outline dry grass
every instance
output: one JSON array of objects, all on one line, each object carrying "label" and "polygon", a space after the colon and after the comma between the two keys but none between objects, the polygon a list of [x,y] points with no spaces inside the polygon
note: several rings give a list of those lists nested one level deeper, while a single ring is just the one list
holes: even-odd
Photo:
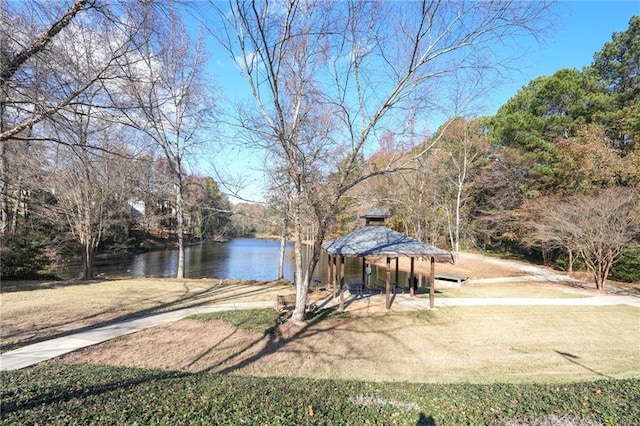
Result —
[{"label": "dry grass", "polygon": [[26,344],[90,327],[100,326],[129,317],[156,313],[184,307],[204,305],[229,301],[275,300],[275,294],[293,290],[290,284],[282,282],[263,283],[205,279],[191,280],[155,279],[129,279],[125,280],[101,281],[36,282],[3,284],[1,297],[2,311],[2,327],[0,348],[4,351]]},{"label": "dry grass", "polygon": [[193,371],[210,371],[246,375],[354,379],[372,381],[447,382],[465,381],[482,383],[498,381],[515,382],[544,381],[556,382],[639,376],[640,366],[638,309],[627,306],[604,307],[482,307],[444,308],[436,311],[400,312],[369,316],[357,316],[347,319],[329,319],[297,328],[287,323],[281,336],[262,335],[240,330],[221,322],[203,323],[192,320],[184,320],[165,327],[158,327],[92,347],[65,357],[64,362],[84,362]]},{"label": "dry grass", "polygon": [[[637,308],[628,306],[586,307],[485,307],[443,308],[436,311],[403,312],[399,304],[387,313],[381,302],[374,306],[373,297],[348,306],[355,313],[351,319],[329,319],[297,328],[287,323],[279,336],[267,336],[240,330],[221,322],[205,323],[189,320],[151,329],[104,343],[67,356],[64,361],[85,362],[267,376],[289,376],[390,381],[432,382],[550,381],[587,380],[605,377],[638,377],[640,369],[640,327]],[[203,280],[131,279],[125,280],[87,282],[17,283],[2,285],[2,350],[6,351],[17,346],[138,315],[150,314],[183,307],[235,301],[275,300],[275,295],[294,292],[290,284],[280,282],[262,283]],[[443,290],[437,297],[579,297],[582,290],[564,287],[551,283],[532,283],[515,281],[496,284],[486,284]],[[458,266],[437,264],[438,272],[472,273],[473,278],[522,277],[521,269],[466,258]]]},{"label": "dry grass", "polygon": [[437,297],[454,298],[580,298],[587,297],[594,293],[568,287],[563,287],[556,284],[552,285],[548,284],[532,282],[517,282],[515,283],[506,283],[487,285],[468,285],[458,288],[443,288],[438,291]]}]

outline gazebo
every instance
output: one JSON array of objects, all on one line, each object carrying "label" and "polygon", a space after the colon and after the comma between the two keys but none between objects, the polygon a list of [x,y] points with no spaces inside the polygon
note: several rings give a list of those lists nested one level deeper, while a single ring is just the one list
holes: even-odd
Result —
[{"label": "gazebo", "polygon": [[395,259],[396,283],[398,279],[398,266],[400,257],[410,257],[409,287],[411,296],[414,296],[414,273],[415,257],[429,257],[431,265],[429,281],[430,287],[430,307],[434,308],[435,290],[434,284],[435,278],[435,261],[447,261],[451,259],[450,253],[431,245],[419,241],[385,226],[386,220],[390,217],[389,213],[374,208],[361,216],[365,221],[365,225],[348,234],[323,244],[323,248],[328,254],[328,275],[335,289],[337,280],[340,288],[340,306],[343,307],[344,267],[344,257],[355,257],[363,259],[362,278],[362,285],[364,285],[366,260],[366,256],[386,257],[386,280],[385,284],[386,300],[386,308],[391,309],[391,259]]}]

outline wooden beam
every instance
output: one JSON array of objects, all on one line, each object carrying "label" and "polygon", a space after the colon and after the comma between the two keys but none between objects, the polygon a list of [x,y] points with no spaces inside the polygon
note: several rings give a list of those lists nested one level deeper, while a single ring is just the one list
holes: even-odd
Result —
[{"label": "wooden beam", "polygon": [[345,268],[344,261],[344,256],[340,256],[339,260],[340,266],[339,288],[340,296],[340,303],[339,307],[340,311],[344,311],[344,272]]},{"label": "wooden beam", "polygon": [[430,284],[430,290],[429,295],[430,305],[430,309],[434,309],[435,305],[435,259],[434,257],[430,257],[430,278],[429,276]]},{"label": "wooden beam", "polygon": [[334,268],[333,289],[333,296],[334,298],[338,296],[338,282],[339,268],[338,257],[334,256]]},{"label": "wooden beam", "polygon": [[386,261],[386,310],[390,309],[391,305],[390,297],[391,287],[391,258],[387,256]]},{"label": "wooden beam", "polygon": [[328,254],[328,271],[327,284],[328,288],[329,286],[331,287],[326,289],[330,291],[331,291],[333,297],[335,297],[335,283],[334,262],[334,258],[335,257],[330,254]]},{"label": "wooden beam", "polygon": [[396,257],[395,260],[395,281],[397,284],[401,284],[399,282],[399,257]]},{"label": "wooden beam", "polygon": [[365,282],[366,282],[365,270],[366,268],[366,257],[363,257],[362,260],[362,281]]},{"label": "wooden beam", "polygon": [[409,280],[410,292],[410,296],[413,297],[415,296],[414,283],[414,272],[415,260],[413,256],[410,259],[410,269]]}]

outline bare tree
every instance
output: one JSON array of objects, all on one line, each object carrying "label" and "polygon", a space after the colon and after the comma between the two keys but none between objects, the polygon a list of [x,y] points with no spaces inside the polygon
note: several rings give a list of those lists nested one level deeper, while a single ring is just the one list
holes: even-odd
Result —
[{"label": "bare tree", "polygon": [[443,176],[448,182],[451,189],[448,199],[445,205],[450,239],[453,251],[453,257],[456,262],[460,249],[460,236],[462,225],[463,206],[468,197],[467,192],[467,183],[480,155],[486,151],[487,139],[482,133],[482,123],[478,121],[470,122],[461,117],[457,117],[443,127],[443,135],[441,135],[440,145],[445,152],[447,157],[441,170],[444,174]]},{"label": "bare tree", "polygon": [[638,245],[638,238],[640,234],[640,190],[631,188],[614,188],[606,189],[596,195],[580,195],[558,200],[547,199],[543,206],[538,209],[539,216],[535,234],[538,239],[548,245],[564,247],[570,255],[574,252],[579,254],[592,274],[598,290],[605,291],[605,285],[611,269],[614,264],[624,251]]},{"label": "bare tree", "polygon": [[43,169],[52,171],[42,185],[50,189],[56,200],[52,206],[43,207],[64,220],[82,249],[83,267],[83,277],[89,279],[93,277],[93,266],[96,252],[111,216],[115,210],[114,205],[118,200],[122,205],[124,197],[118,195],[125,187],[127,172],[131,167],[121,166],[128,154],[124,142],[124,130],[112,120],[113,113],[108,86],[99,80],[87,87],[84,73],[92,74],[96,69],[102,71],[104,77],[111,77],[119,72],[108,55],[103,55],[108,50],[110,30],[89,20],[81,19],[71,28],[51,43],[60,55],[52,69],[58,77],[66,83],[57,90],[63,94],[79,92],[72,103],[50,115],[46,122],[42,122],[40,136],[51,149],[44,159]]},{"label": "bare tree", "polygon": [[[12,9],[4,1],[0,6],[0,67],[0,112],[3,118],[0,134],[0,142],[21,138],[20,134],[73,103],[83,92],[98,82],[113,77],[105,74],[126,54],[135,48],[136,34],[139,27],[134,18],[133,8],[110,5],[93,0],[74,0],[65,10],[64,3],[33,1],[18,3],[19,7]],[[97,27],[110,27],[110,35],[99,45],[90,48],[99,50],[103,56],[102,66],[83,70],[78,76],[74,91],[59,91],[59,87],[64,86],[66,69],[57,62],[64,57],[58,49],[65,44],[53,42],[62,37],[68,38],[80,16]],[[45,96],[35,96],[34,81],[38,81],[40,92],[44,91]]]},{"label": "bare tree", "polygon": [[173,184],[176,231],[179,252],[176,278],[184,278],[185,219],[184,214],[185,202],[184,197],[187,155],[193,152],[194,147],[201,142],[198,131],[202,130],[211,114],[211,103],[204,79],[204,66],[205,58],[201,41],[193,44],[186,29],[174,9],[168,9],[166,16],[150,13],[147,17],[145,29],[148,33],[147,42],[134,57],[132,64],[127,71],[129,75],[129,85],[124,90],[123,110],[127,115],[128,123],[142,132],[163,152],[170,170]]},{"label": "bare tree", "polygon": [[[495,67],[492,45],[533,29],[547,8],[544,2],[327,2],[310,0],[280,3],[231,1],[228,9],[214,4],[227,28],[220,39],[235,59],[249,82],[261,121],[242,119],[242,124],[286,163],[292,190],[292,212],[296,266],[296,307],[291,320],[297,322],[303,320],[310,279],[319,259],[324,237],[345,193],[368,178],[407,168],[403,158],[390,157],[386,165],[363,174],[360,163],[367,148],[385,129],[402,136],[407,130],[407,120],[436,101],[432,94],[460,69]],[[317,224],[310,263],[302,266],[302,216],[306,205],[313,213]]]},{"label": "bare tree", "polygon": [[[69,138],[69,146],[59,144],[51,145],[48,157],[50,164],[45,165],[50,172],[45,175],[41,184],[52,193],[55,201],[51,204],[38,206],[38,214],[49,218],[52,224],[66,223],[68,229],[81,248],[83,265],[82,278],[93,279],[93,269],[97,247],[101,242],[107,227],[127,208],[128,196],[131,192],[127,178],[123,172],[131,168],[132,163],[127,159],[126,150],[121,143],[117,142],[120,138],[113,128],[106,128],[96,124],[95,118],[90,118],[91,111],[84,110],[82,114],[88,114],[69,119],[68,128],[60,128],[59,138]],[[116,145],[120,145],[120,155],[105,154],[103,150],[118,152]]]}]

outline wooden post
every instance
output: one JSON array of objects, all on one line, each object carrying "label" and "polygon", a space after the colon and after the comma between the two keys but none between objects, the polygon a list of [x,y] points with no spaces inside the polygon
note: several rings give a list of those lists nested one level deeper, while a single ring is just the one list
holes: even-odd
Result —
[{"label": "wooden post", "polygon": [[395,262],[395,281],[397,284],[401,284],[399,282],[399,257],[396,257]]},{"label": "wooden post", "polygon": [[327,291],[329,290],[329,286],[334,284],[333,283],[333,255],[332,257],[330,253],[327,253],[327,260],[329,261],[327,264]]},{"label": "wooden post", "polygon": [[435,305],[435,258],[431,256],[430,261],[430,278],[429,276],[430,284],[430,290],[429,295],[430,305],[430,309],[434,309]]},{"label": "wooden post", "polygon": [[414,283],[414,257],[410,257],[410,269],[409,280],[410,292],[410,296],[413,297],[415,296]]},{"label": "wooden post", "polygon": [[366,264],[366,259],[364,256],[362,259],[362,280],[364,284],[366,278],[365,274]]},{"label": "wooden post", "polygon": [[391,305],[390,301],[391,281],[391,272],[390,268],[391,264],[391,258],[387,256],[386,261],[386,310],[390,309]]},{"label": "wooden post", "polygon": [[339,307],[340,311],[344,311],[344,260],[344,256],[340,256],[339,260],[340,266],[339,288],[340,298]]},{"label": "wooden post", "polygon": [[337,277],[338,273],[337,260],[337,256],[333,255],[333,265],[332,292],[333,298],[337,297]]}]

